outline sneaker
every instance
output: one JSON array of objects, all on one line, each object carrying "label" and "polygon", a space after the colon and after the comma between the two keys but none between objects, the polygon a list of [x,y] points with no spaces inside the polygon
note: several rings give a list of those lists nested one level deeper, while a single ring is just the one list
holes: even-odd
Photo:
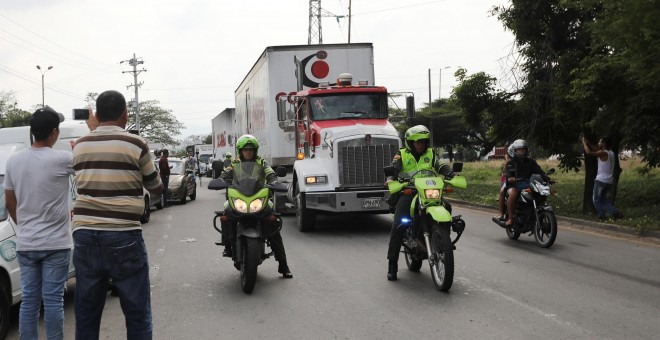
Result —
[{"label": "sneaker", "polygon": [[613,216],[614,219],[620,219],[624,218],[624,215],[618,211],[614,213]]},{"label": "sneaker", "polygon": [[607,221],[607,217],[603,215],[601,216],[599,216],[598,219],[602,222]]}]

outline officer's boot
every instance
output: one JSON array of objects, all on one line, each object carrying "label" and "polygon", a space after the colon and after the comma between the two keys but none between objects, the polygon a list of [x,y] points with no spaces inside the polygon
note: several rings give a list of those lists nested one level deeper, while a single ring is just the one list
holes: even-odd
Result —
[{"label": "officer's boot", "polygon": [[280,261],[279,264],[278,269],[278,273],[282,274],[284,278],[292,278],[293,276],[288,266],[286,261]]},{"label": "officer's boot", "polygon": [[399,261],[389,260],[388,265],[388,269],[387,278],[389,281],[393,281],[397,280],[398,262]]}]

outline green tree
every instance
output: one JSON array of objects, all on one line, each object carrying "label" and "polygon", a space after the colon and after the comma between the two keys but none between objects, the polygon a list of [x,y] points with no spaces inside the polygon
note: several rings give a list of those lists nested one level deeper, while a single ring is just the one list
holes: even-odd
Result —
[{"label": "green tree", "polygon": [[9,91],[2,91],[0,94],[0,127],[10,127],[25,126],[29,125],[29,118],[31,114],[30,112],[20,109],[16,107],[17,101],[13,92]]},{"label": "green tree", "polygon": [[[517,90],[519,111],[526,113],[526,121],[513,123],[524,128],[522,135],[544,149],[561,154],[561,168],[578,169],[582,156],[578,136],[583,134],[594,143],[598,136],[609,135],[612,139],[612,148],[616,155],[620,147],[640,148],[649,168],[658,166],[660,160],[658,130],[660,123],[658,90],[660,86],[658,59],[660,55],[660,28],[657,18],[660,12],[657,0],[646,1],[626,0],[593,0],[581,1],[555,0],[512,0],[510,5],[494,8],[493,12],[515,36],[523,62],[520,67],[525,76],[521,88]],[[596,172],[596,159],[586,157],[584,208],[592,208],[591,191]],[[615,172],[615,188],[619,172]],[[616,168],[620,170],[617,159]]]},{"label": "green tree", "polygon": [[[163,145],[175,145],[179,143],[174,137],[179,135],[184,125],[176,119],[171,110],[164,109],[158,106],[159,101],[154,100],[144,101],[139,103],[140,113],[140,136],[144,138],[150,143],[160,143]],[[129,116],[126,130],[133,130],[136,126],[135,111],[129,111]],[[98,93],[88,93],[86,98],[89,105],[93,106],[98,96]]]},{"label": "green tree", "polygon": [[212,144],[212,134],[208,134],[203,140],[203,144]]},{"label": "green tree", "polygon": [[[165,109],[158,106],[159,101],[155,100],[148,100],[139,103],[140,135],[151,143],[160,143],[164,145],[173,145],[178,143],[174,136],[178,136],[185,125],[176,119],[171,110]],[[128,123],[126,127],[127,130],[135,129],[135,112],[129,112]]]}]

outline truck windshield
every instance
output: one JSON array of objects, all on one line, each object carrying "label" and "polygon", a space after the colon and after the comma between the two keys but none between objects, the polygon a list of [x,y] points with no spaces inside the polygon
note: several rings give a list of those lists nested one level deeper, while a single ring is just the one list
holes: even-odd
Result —
[{"label": "truck windshield", "polygon": [[387,118],[387,97],[385,93],[352,93],[350,94],[334,94],[324,96],[312,97],[310,101],[311,105],[312,119],[317,120],[354,119],[382,119]]}]

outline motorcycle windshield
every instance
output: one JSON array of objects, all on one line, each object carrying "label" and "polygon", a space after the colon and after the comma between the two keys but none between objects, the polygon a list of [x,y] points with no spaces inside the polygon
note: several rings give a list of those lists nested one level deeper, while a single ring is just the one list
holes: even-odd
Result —
[{"label": "motorcycle windshield", "polygon": [[245,196],[251,196],[255,194],[264,187],[265,179],[265,174],[263,166],[257,162],[243,161],[237,164],[234,164],[233,169],[232,187]]}]

